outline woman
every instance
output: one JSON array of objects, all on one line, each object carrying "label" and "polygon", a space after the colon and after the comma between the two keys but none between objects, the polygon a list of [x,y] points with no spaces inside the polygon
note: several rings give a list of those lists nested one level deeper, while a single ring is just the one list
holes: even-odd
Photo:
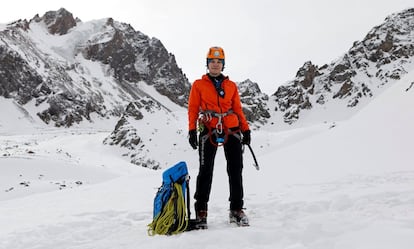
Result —
[{"label": "woman", "polygon": [[[206,60],[206,65],[209,72],[193,83],[190,94],[188,104],[189,132],[189,143],[195,150],[199,144],[199,172],[197,178],[195,196],[195,201],[196,219],[198,224],[198,228],[207,229],[207,216],[208,204],[211,188],[215,157],[218,146],[223,146],[227,163],[227,173],[229,178],[230,194],[229,198],[230,204],[230,222],[234,222],[242,226],[249,226],[248,218],[243,210],[243,190],[242,171],[243,167],[242,150],[242,144],[250,144],[250,130],[247,121],[243,112],[237,85],[226,76],[222,74],[225,63],[225,57],[223,49],[219,47],[211,47],[208,52]],[[200,133],[197,138],[197,127]]]}]

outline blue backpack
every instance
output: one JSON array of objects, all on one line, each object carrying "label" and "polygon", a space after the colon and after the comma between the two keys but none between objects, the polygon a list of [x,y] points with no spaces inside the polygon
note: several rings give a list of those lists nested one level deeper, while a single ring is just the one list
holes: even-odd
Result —
[{"label": "blue backpack", "polygon": [[[162,175],[162,185],[158,190],[154,199],[153,221],[147,226],[149,227],[148,231],[149,235],[153,235],[157,234],[166,235],[176,234],[187,230],[190,215],[189,202],[189,176],[186,163],[182,161],[164,171]],[[186,213],[186,202],[188,211]]]}]

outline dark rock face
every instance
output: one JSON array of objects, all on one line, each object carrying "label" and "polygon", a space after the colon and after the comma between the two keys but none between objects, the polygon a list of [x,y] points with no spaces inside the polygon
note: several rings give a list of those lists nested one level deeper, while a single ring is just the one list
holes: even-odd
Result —
[{"label": "dark rock face", "polygon": [[261,92],[260,88],[259,88],[258,84],[253,82],[248,79],[238,84],[240,98],[243,105],[243,110],[247,120],[252,124],[262,125],[266,123],[268,118],[270,118],[269,107],[268,109],[267,103],[269,99],[267,95]]},{"label": "dark rock face", "polygon": [[304,66],[299,69],[296,76],[299,79],[301,79],[297,82],[305,89],[309,89],[311,93],[313,90],[313,81],[315,77],[320,75],[320,73],[318,70],[317,66],[313,65],[310,61],[304,64]]},{"label": "dark rock face", "polygon": [[131,126],[128,120],[130,118],[137,120],[141,120],[143,118],[143,114],[139,110],[139,106],[138,102],[135,103],[130,103],[126,109],[123,115],[120,119],[116,125],[114,130],[109,137],[104,140],[104,143],[112,145],[118,145],[126,148],[130,150],[135,150],[140,143],[142,139],[137,135],[137,131],[135,127]]},{"label": "dark rock face", "polygon": [[25,104],[31,100],[33,96],[38,94],[39,90],[42,91],[38,87],[43,81],[42,77],[34,70],[30,66],[18,53],[12,51],[5,47],[0,46],[0,96],[7,98],[15,98],[17,102],[21,104]]},{"label": "dark rock face", "polygon": [[125,155],[130,158],[130,162],[136,165],[153,169],[160,169],[160,163],[146,155],[146,146],[139,135],[139,127],[133,123],[136,121],[141,120],[145,117],[140,110],[148,113],[160,111],[162,108],[157,102],[147,98],[143,98],[141,99],[130,103],[116,125],[114,131],[102,142],[105,144],[119,146],[126,149],[127,151]]},{"label": "dark rock face", "polygon": [[52,11],[46,12],[44,16],[41,18],[48,27],[49,32],[52,34],[63,35],[68,33],[68,30],[76,26],[76,20],[74,19],[72,14],[66,10],[62,8],[57,11]]},{"label": "dark rock face", "polygon": [[[103,100],[99,101],[95,101],[93,97],[86,99],[78,95],[74,95],[69,92],[62,92],[48,97],[46,101],[48,102],[49,108],[37,114],[45,123],[49,123],[53,122],[57,127],[69,127],[76,123],[80,123],[85,119],[91,122],[90,114],[93,112],[103,115],[103,108],[102,104]],[[41,101],[38,101],[37,104],[41,104]]]}]

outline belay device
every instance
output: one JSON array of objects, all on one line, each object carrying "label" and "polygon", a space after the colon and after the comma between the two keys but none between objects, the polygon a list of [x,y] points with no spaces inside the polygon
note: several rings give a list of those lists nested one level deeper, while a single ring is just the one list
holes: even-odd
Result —
[{"label": "belay device", "polygon": [[162,176],[163,180],[161,187],[158,190],[154,199],[153,221],[148,226],[148,234],[152,236],[157,234],[162,235],[169,235],[176,234],[194,229],[195,220],[191,220],[190,203],[189,176],[186,163],[182,161],[164,171]]}]

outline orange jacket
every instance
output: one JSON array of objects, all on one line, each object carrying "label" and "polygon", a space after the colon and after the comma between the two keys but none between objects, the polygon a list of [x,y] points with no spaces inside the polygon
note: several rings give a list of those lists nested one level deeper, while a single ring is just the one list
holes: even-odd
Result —
[{"label": "orange jacket", "polygon": [[[200,112],[208,111],[212,111],[219,114],[228,112],[232,109],[232,113],[224,117],[222,121],[224,128],[229,128],[240,127],[241,131],[249,130],[249,126],[242,109],[240,98],[238,91],[237,85],[226,76],[221,84],[221,86],[225,93],[224,98],[219,96],[211,80],[207,75],[203,75],[201,79],[196,80],[192,85],[189,98],[188,108],[189,130],[193,130],[196,129],[198,116]],[[218,118],[214,117],[207,125],[211,128],[216,128]]]}]

